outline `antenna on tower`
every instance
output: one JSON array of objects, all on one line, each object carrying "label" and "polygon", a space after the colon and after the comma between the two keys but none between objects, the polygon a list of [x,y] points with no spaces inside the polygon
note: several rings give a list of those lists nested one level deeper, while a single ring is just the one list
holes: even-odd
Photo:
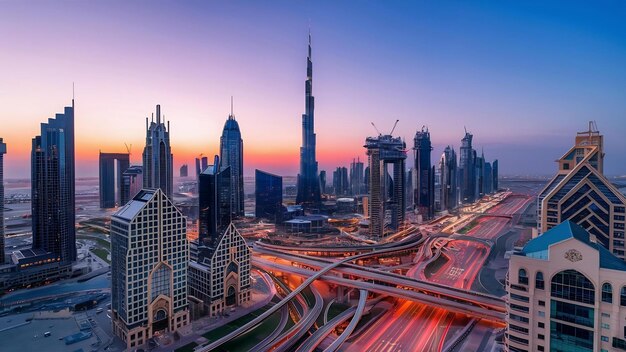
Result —
[{"label": "antenna on tower", "polygon": [[74,100],[75,96],[75,84],[76,83],[72,82],[72,100]]},{"label": "antenna on tower", "polygon": [[233,97],[231,94],[231,103],[230,116],[234,118],[233,107]]}]

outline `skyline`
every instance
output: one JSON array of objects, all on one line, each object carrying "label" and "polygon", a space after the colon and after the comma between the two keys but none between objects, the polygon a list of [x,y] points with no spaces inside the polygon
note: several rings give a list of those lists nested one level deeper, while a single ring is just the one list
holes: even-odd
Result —
[{"label": "skyline", "polygon": [[606,139],[606,175],[626,175],[626,128],[624,123],[626,83],[626,24],[619,22],[626,13],[626,5],[589,9],[577,2],[564,9],[556,5],[522,5],[404,4],[392,9],[373,3],[362,3],[355,12],[354,3],[323,3],[314,8],[301,3],[267,6],[244,2],[195,5],[159,2],[147,9],[136,3],[118,3],[117,9],[101,2],[62,6],[41,2],[37,8],[19,3],[1,4],[0,29],[11,35],[0,38],[0,46],[13,55],[0,56],[5,78],[0,84],[1,118],[12,128],[2,131],[8,152],[5,156],[5,178],[26,178],[29,174],[31,140],[37,133],[41,122],[72,102],[72,82],[76,82],[76,176],[97,176],[98,152],[125,152],[124,143],[134,144],[130,163],[139,164],[145,120],[157,103],[171,123],[175,170],[199,154],[218,155],[220,132],[230,110],[230,95],[235,97],[235,111],[245,145],[245,175],[250,177],[256,168],[286,176],[296,176],[298,167],[303,87],[309,20],[315,49],[316,127],[319,169],[329,171],[365,155],[364,139],[375,134],[371,121],[385,134],[398,118],[400,135],[409,142],[422,125],[428,126],[434,146],[432,162],[436,161],[449,143],[458,153],[464,125],[474,136],[476,150],[485,149],[487,160],[499,159],[501,174],[553,174],[564,146],[570,145],[577,131],[585,131],[588,120],[595,120]]}]

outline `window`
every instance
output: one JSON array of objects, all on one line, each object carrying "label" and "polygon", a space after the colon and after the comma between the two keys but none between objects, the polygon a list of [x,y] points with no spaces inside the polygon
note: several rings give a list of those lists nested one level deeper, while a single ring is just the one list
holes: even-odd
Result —
[{"label": "window", "polygon": [[620,295],[620,305],[622,306],[626,306],[626,286],[624,286],[621,288]]},{"label": "window", "polygon": [[609,338],[606,336],[601,336],[601,340],[604,342],[609,342]]},{"label": "window", "polygon": [[[574,270],[566,270],[560,272],[553,277],[551,283],[551,294],[553,297],[565,299],[570,301],[574,301],[592,305],[595,303],[595,288],[593,283],[582,274]],[[626,286],[623,290],[624,296],[624,303],[626,306]]]},{"label": "window", "polygon": [[538,301],[539,306],[545,306],[545,301],[541,300]]},{"label": "window", "polygon": [[537,346],[538,350],[539,351],[544,351],[544,346],[539,345]]},{"label": "window", "polygon": [[536,289],[540,289],[543,290],[544,288],[544,280],[543,273],[540,271],[539,270],[536,274],[535,287]]},{"label": "window", "polygon": [[602,285],[602,300],[603,302],[612,303],[612,286],[611,284],[607,282]]},{"label": "window", "polygon": [[538,311],[538,316],[541,317],[545,317],[545,312],[543,311]]},{"label": "window", "polygon": [[518,283],[521,285],[528,285],[528,280],[527,273],[525,269],[519,269],[518,274]]},{"label": "window", "polygon": [[545,340],[545,336],[542,334],[538,334],[538,339],[541,340]]},{"label": "window", "polygon": [[538,327],[541,328],[545,328],[545,324],[542,322],[538,322]]},{"label": "window", "polygon": [[606,323],[601,323],[601,327],[604,329],[610,329],[610,325]]}]

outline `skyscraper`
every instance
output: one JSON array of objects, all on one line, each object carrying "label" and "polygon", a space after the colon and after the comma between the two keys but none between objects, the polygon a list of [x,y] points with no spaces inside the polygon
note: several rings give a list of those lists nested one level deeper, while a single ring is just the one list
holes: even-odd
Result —
[{"label": "skyscraper", "polygon": [[440,162],[440,170],[441,198],[440,202],[441,206],[441,210],[450,210],[455,208],[458,204],[458,189],[457,182],[458,178],[457,173],[457,159],[455,151],[451,146],[447,146],[442,154]]},{"label": "skyscraper", "polygon": [[142,174],[143,170],[142,166],[131,166],[122,173],[121,196],[120,205],[124,205],[134,197],[143,187],[143,179]]},{"label": "skyscraper", "polygon": [[143,189],[131,201],[119,209],[111,218],[111,274],[112,289],[111,316],[114,334],[126,343],[127,350],[133,350],[145,344],[156,332],[165,331],[173,332],[190,323],[187,295],[188,244],[186,236],[186,219],[161,189]]},{"label": "skyscraper", "polygon": [[182,178],[187,177],[188,177],[188,166],[187,164],[183,164],[180,168],[179,176]]},{"label": "skyscraper", "polygon": [[577,133],[574,146],[567,151],[558,161],[558,172],[539,194],[537,214],[538,228],[539,233],[545,232],[564,221],[569,220],[581,226],[595,237],[597,241],[619,258],[626,259],[625,234],[626,198],[603,174],[603,137],[597,129],[594,123],[590,123],[588,131]]},{"label": "skyscraper", "polygon": [[257,169],[255,172],[255,216],[258,218],[265,218],[277,223],[281,220],[282,210],[282,177],[265,172]]},{"label": "skyscraper", "polygon": [[364,183],[364,163],[358,158],[352,162],[350,166],[350,179],[351,195],[360,195],[364,194],[365,190]]},{"label": "skyscraper", "polygon": [[416,183],[414,186],[414,204],[417,209],[419,214],[428,219],[434,215],[434,176],[431,169],[431,156],[432,146],[428,129],[424,126],[421,131],[417,131],[414,138],[414,159]]},{"label": "skyscraper", "polygon": [[0,265],[4,264],[5,260],[5,253],[4,224],[4,194],[3,171],[3,155],[6,154],[7,150],[6,144],[3,142],[3,138],[0,138]]},{"label": "skyscraper", "polygon": [[161,116],[160,105],[156,105],[156,123],[153,119],[150,123],[146,117],[146,144],[143,153],[143,187],[153,189],[160,188],[167,196],[171,198],[173,191],[173,157],[170,146],[170,134],[169,122],[165,125],[161,120]]},{"label": "skyscraper", "polygon": [[475,185],[475,190],[474,194],[475,194],[477,199],[482,197],[485,194],[484,189],[484,165],[485,161],[484,157],[484,153],[481,153],[481,156],[477,156],[475,159],[475,171],[476,169],[475,176],[476,180]]},{"label": "skyscraper", "polygon": [[324,194],[326,193],[326,172],[325,170],[321,170],[319,174],[320,185],[321,193]]},{"label": "skyscraper", "polygon": [[461,197],[460,201],[464,203],[470,203],[475,201],[476,176],[475,161],[475,152],[472,147],[472,142],[473,136],[465,130],[465,135],[461,142],[459,168],[459,184]]},{"label": "skyscraper", "polygon": [[[380,135],[376,137],[367,137],[365,147],[367,151],[369,167],[369,199],[368,203],[370,219],[369,230],[370,237],[376,240],[383,238],[386,233],[386,218],[389,217],[389,228],[397,231],[404,222],[405,216],[405,186],[406,178],[405,173],[406,145],[400,137],[395,138],[390,135]],[[393,172],[392,178],[387,171],[389,164],[391,164]]]},{"label": "skyscraper", "polygon": [[122,194],[123,191],[122,184],[123,173],[129,168],[129,153],[105,153],[99,152],[99,184],[100,206],[102,208],[112,208],[116,206],[126,204],[121,202],[123,198]]},{"label": "skyscraper", "polygon": [[493,193],[493,177],[492,164],[488,162],[484,161],[483,176],[483,190],[485,194],[489,194]]},{"label": "skyscraper", "polygon": [[499,189],[499,181],[498,176],[499,178],[498,171],[498,161],[497,159],[492,162],[492,184],[493,190],[497,192]]},{"label": "skyscraper", "polygon": [[333,174],[333,186],[335,193],[335,195],[339,196],[343,196],[348,194],[349,190],[348,176],[347,167],[337,167]]},{"label": "skyscraper", "polygon": [[68,264],[76,260],[75,215],[75,178],[74,115],[74,100],[72,106],[64,108],[64,113],[58,113],[46,123],[41,123],[41,134],[32,139],[31,165],[31,196],[33,248],[41,249],[54,255],[54,259],[63,264]]},{"label": "skyscraper", "polygon": [[311,49],[311,36],[309,33],[309,39],[307,63],[307,78],[305,82],[305,112],[302,116],[302,146],[300,149],[300,172],[297,179],[297,192],[296,203],[318,204],[321,200],[320,189],[320,185],[318,177],[318,164],[316,160],[316,136],[314,130],[314,98],[312,94],[312,72]]},{"label": "skyscraper", "polygon": [[229,166],[223,170],[220,166],[220,159],[215,155],[214,164],[209,166],[200,174],[199,181],[199,245],[205,244],[212,245],[216,242],[218,237],[230,223],[232,218],[231,201],[231,196],[232,188],[230,183],[232,179]]},{"label": "skyscraper", "polygon": [[243,177],[243,143],[238,123],[235,119],[232,108],[232,97],[231,99],[231,111],[225,124],[222,135],[220,139],[220,147],[221,169],[230,168],[231,186],[231,210],[234,216],[244,216],[244,200]]}]

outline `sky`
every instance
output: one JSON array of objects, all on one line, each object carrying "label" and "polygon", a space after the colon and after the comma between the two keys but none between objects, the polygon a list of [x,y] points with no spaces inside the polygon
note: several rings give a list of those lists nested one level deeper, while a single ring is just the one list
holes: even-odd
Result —
[{"label": "sky", "polygon": [[234,96],[234,112],[243,134],[245,176],[252,176],[255,168],[282,175],[297,174],[306,72],[306,50],[309,27],[313,38],[313,88],[319,169],[332,171],[338,166],[347,166],[354,157],[365,159],[364,138],[378,134],[371,124],[388,134],[396,119],[400,120],[394,134],[405,138],[410,148],[416,131],[427,125],[434,145],[432,158],[435,163],[446,145],[459,146],[465,128],[474,134],[474,148],[484,151],[487,160],[499,159],[500,174],[548,175],[556,171],[555,161],[571,147],[576,132],[587,130],[588,120],[594,120],[605,137],[605,174],[626,175],[626,1],[589,2],[510,1],[410,1],[23,1],[0,1],[0,133],[9,147],[5,160],[5,178],[29,177],[30,140],[39,133],[39,125],[71,103],[74,83],[77,177],[98,176],[98,152],[124,152],[124,143],[132,144],[132,162],[140,164],[145,138],[145,118],[153,113],[157,103],[171,126],[171,142],[176,170],[185,162],[193,170],[193,159],[201,153],[210,157],[219,152],[219,137],[230,110],[230,97]]}]

